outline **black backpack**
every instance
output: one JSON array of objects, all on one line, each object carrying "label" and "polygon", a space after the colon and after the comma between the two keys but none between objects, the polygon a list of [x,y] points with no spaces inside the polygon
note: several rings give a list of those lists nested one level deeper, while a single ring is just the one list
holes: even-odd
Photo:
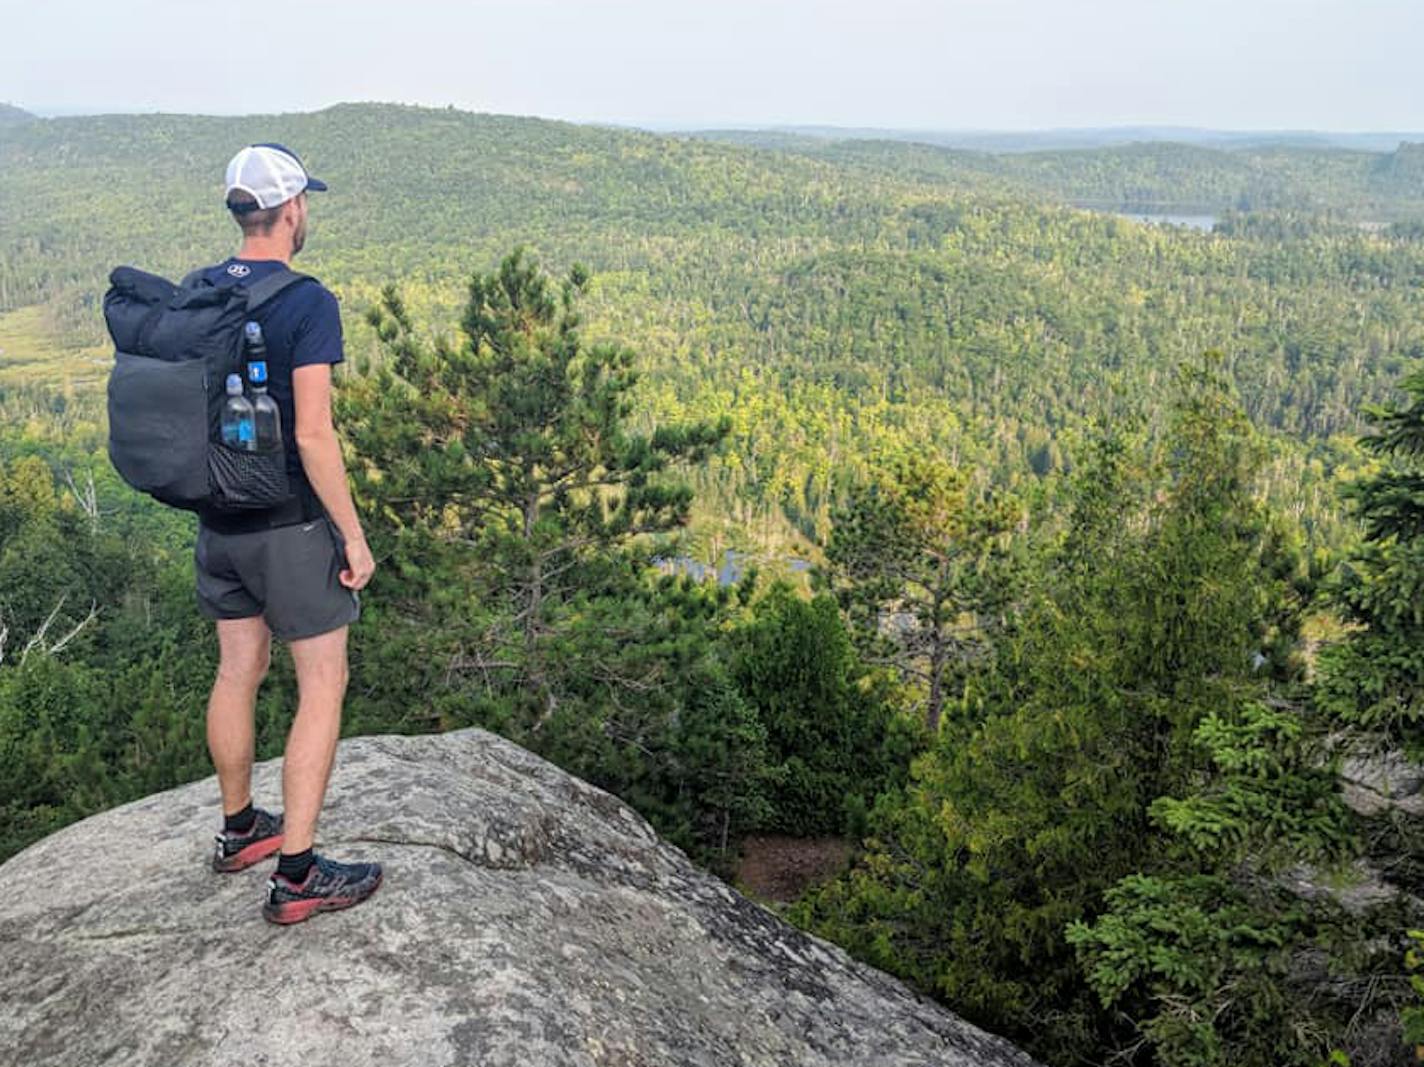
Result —
[{"label": "black backpack", "polygon": [[221,439],[221,419],[227,374],[237,373],[247,382],[243,326],[255,309],[306,276],[285,268],[249,285],[215,286],[203,279],[201,270],[190,273],[181,284],[125,265],[112,270],[102,308],[115,349],[115,363],[108,381],[109,457],[126,483],[170,506],[187,510],[247,511],[277,507],[294,499],[282,445],[251,452],[231,447]]}]

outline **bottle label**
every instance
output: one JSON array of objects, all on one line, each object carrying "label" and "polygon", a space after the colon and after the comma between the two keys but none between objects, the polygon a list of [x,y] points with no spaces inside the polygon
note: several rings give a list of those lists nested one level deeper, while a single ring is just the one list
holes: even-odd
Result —
[{"label": "bottle label", "polygon": [[222,439],[225,444],[237,447],[244,447],[254,440],[255,432],[255,423],[249,419],[242,419],[232,422],[225,423],[222,428]]}]

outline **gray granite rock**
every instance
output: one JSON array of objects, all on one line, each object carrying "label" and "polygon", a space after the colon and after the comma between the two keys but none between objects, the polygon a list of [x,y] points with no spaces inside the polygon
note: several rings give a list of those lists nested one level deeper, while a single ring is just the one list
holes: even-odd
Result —
[{"label": "gray granite rock", "polygon": [[1354,860],[1341,874],[1333,876],[1307,863],[1297,864],[1282,874],[1281,883],[1296,895],[1307,900],[1332,899],[1350,914],[1358,916],[1378,905],[1401,899],[1400,891],[1386,882],[1375,867],[1366,860]]},{"label": "gray granite rock", "polygon": [[[366,903],[289,927],[271,926],[258,913],[271,860],[237,874],[217,875],[206,864],[221,814],[216,779],[212,777],[92,816],[38,842],[0,867],[0,1063],[32,1066],[122,1064],[482,1067],[812,1067],[816,1065],[976,1067],[1034,1067],[1032,1059],[825,941],[805,934],[695,866],[626,804],[491,732],[473,728],[436,736],[354,738],[341,742],[316,845],[336,859],[378,859],[386,866],[384,886]],[[263,806],[280,808],[280,760],[255,768],[254,797]]]},{"label": "gray granite rock", "polygon": [[1372,816],[1395,808],[1412,816],[1424,815],[1424,766],[1413,762],[1398,750],[1380,751],[1354,751],[1342,761],[1340,772],[1343,798],[1346,804],[1361,815]]}]

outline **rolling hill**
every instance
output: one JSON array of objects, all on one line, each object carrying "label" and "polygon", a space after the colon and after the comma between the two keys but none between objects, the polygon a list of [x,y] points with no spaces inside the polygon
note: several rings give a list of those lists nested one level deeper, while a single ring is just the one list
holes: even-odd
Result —
[{"label": "rolling hill", "polygon": [[[22,332],[29,351],[54,354],[54,388],[77,384],[80,406],[103,372],[75,373],[76,355],[104,349],[98,305],[110,267],[130,262],[174,276],[232,251],[238,235],[219,203],[221,169],[236,146],[261,139],[290,143],[332,188],[313,202],[313,233],[299,265],[322,276],[344,300],[350,351],[380,357],[361,314],[392,281],[431,328],[453,330],[465,278],[523,242],[554,272],[580,260],[594,273],[587,331],[634,345],[645,371],[638,416],[648,425],[689,412],[734,415],[732,453],[697,486],[710,511],[740,537],[809,539],[824,530],[830,498],[884,447],[937,448],[1002,483],[1048,494],[1094,422],[1138,410],[1151,422],[1177,361],[1207,347],[1222,347],[1253,419],[1279,436],[1273,489],[1311,522],[1310,488],[1329,474],[1364,402],[1385,395],[1409,360],[1424,356],[1424,245],[1406,226],[1366,233],[1347,215],[1379,206],[1365,195],[1373,182],[1407,220],[1414,148],[1390,155],[1283,148],[1239,152],[1184,145],[1129,146],[1078,152],[997,156],[898,142],[773,139],[765,146],[447,109],[349,103],[309,114],[232,117],[140,115],[44,119],[8,128],[0,143],[0,202],[21,206],[0,215],[0,334]],[[1238,201],[1244,188],[1253,202],[1212,235],[1144,225],[1062,203],[1091,192],[1103,203]],[[45,384],[33,357],[21,377],[0,353],[0,384]]]}]

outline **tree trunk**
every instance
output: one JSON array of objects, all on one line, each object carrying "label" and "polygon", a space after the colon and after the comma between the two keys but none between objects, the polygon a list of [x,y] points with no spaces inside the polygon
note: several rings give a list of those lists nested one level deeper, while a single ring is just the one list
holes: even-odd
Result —
[{"label": "tree trunk", "polygon": [[945,641],[937,636],[934,640],[931,656],[930,685],[927,707],[927,725],[932,736],[938,733],[943,704],[943,690],[942,677],[945,658]]}]

